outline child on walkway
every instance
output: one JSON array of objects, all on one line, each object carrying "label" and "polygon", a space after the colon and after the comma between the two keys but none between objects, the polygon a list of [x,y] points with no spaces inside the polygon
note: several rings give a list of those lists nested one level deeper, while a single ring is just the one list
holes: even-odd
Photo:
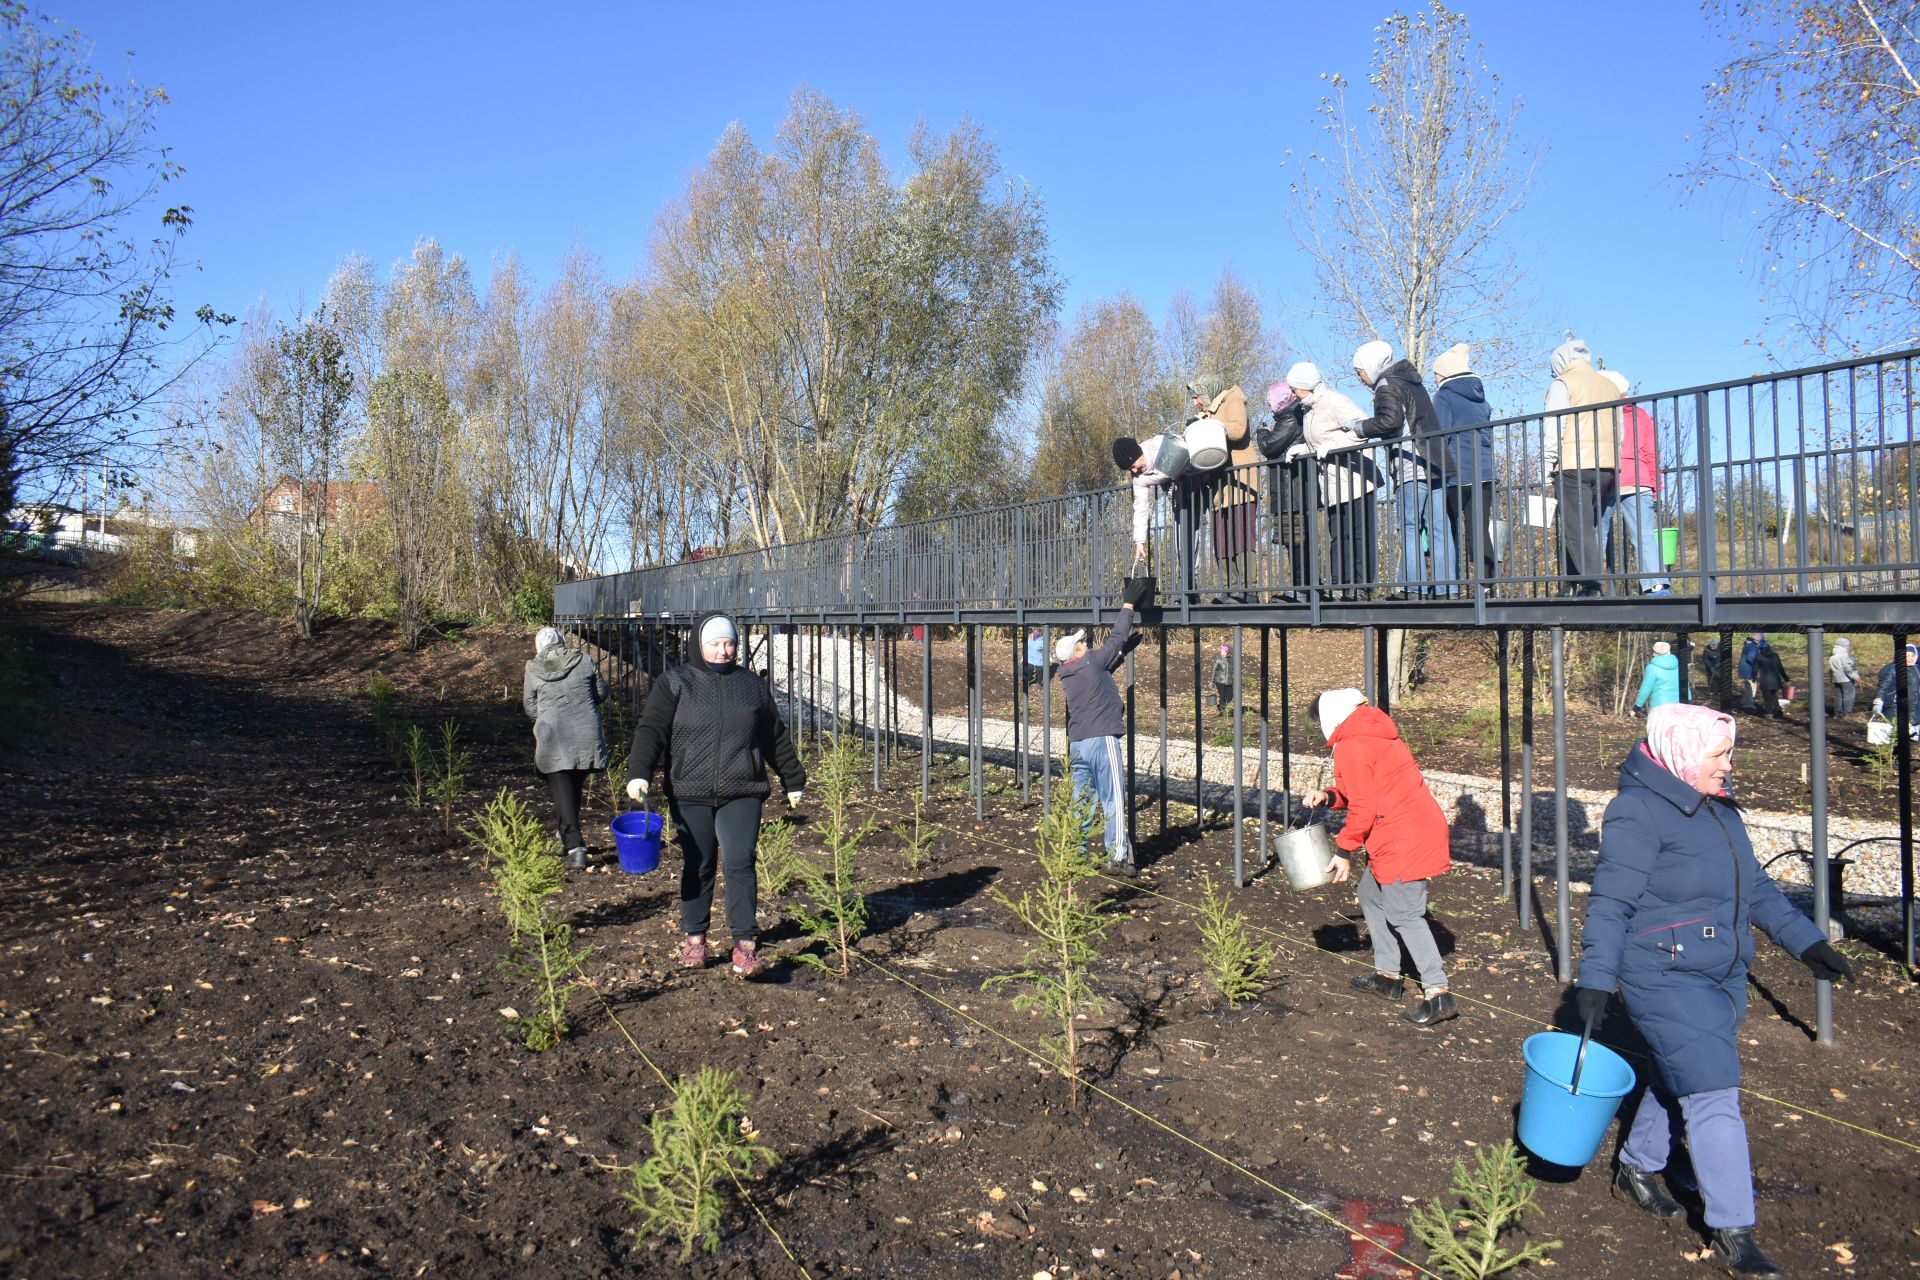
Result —
[{"label": "child on walkway", "polygon": [[[1401,947],[1413,958],[1422,986],[1423,1002],[1401,1015],[1405,1021],[1425,1028],[1458,1015],[1432,931],[1426,920],[1428,880],[1450,868],[1448,823],[1393,722],[1385,713],[1368,705],[1360,689],[1344,688],[1321,693],[1311,708],[1333,753],[1333,789],[1308,792],[1302,801],[1311,808],[1326,804],[1349,812],[1335,844],[1348,856],[1366,847],[1369,863],[1356,889],[1372,942],[1376,972],[1351,980],[1355,989],[1395,1000],[1404,995]],[[1336,854],[1328,866],[1336,883],[1347,881],[1351,857]]]}]

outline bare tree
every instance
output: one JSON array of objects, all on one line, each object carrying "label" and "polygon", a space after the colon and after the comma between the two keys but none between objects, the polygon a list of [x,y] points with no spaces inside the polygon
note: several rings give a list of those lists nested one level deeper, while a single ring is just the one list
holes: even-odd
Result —
[{"label": "bare tree", "polygon": [[1792,334],[1816,350],[1838,354],[1883,350],[1920,342],[1920,3],[1912,0],[1712,0],[1705,6],[1730,45],[1730,57],[1708,89],[1700,165],[1693,175],[1700,184],[1757,193],[1764,203],[1757,215],[1759,275]]},{"label": "bare tree", "polygon": [[[179,238],[192,223],[190,206],[157,207],[160,189],[181,171],[153,138],[163,91],[110,79],[88,66],[92,48],[77,31],[59,28],[13,0],[0,1],[0,404],[0,471],[52,493],[114,454],[126,462],[140,408],[166,389],[206,348],[181,344],[173,330],[179,317],[168,294]],[[195,314],[203,325],[233,321],[203,305]],[[136,228],[152,216],[151,236]]]},{"label": "bare tree", "polygon": [[389,526],[390,571],[403,639],[411,647],[416,647],[447,584],[446,563],[459,537],[448,514],[460,508],[452,499],[447,464],[459,423],[440,379],[426,370],[409,367],[390,370],[378,379],[368,400],[367,447],[372,473]]},{"label": "bare tree", "polygon": [[1392,15],[1377,29],[1364,104],[1351,110],[1344,76],[1327,75],[1333,93],[1320,104],[1327,147],[1311,154],[1292,188],[1294,236],[1315,264],[1318,292],[1313,309],[1351,349],[1367,340],[1386,338],[1423,372],[1435,352],[1457,340],[1472,340],[1478,371],[1495,377],[1536,354],[1530,337],[1519,262],[1504,238],[1505,225],[1531,195],[1541,152],[1521,140],[1517,129],[1520,105],[1502,103],[1498,78],[1488,68],[1463,16],[1436,2],[1425,12]]},{"label": "bare tree", "polygon": [[329,526],[338,501],[334,470],[342,451],[354,381],[343,341],[323,308],[311,317],[304,317],[279,334],[273,416],[278,457],[286,475],[296,483],[296,508],[294,620],[301,636],[310,638],[322,602]]},{"label": "bare tree", "polygon": [[1079,312],[1044,383],[1037,447],[1029,487],[1036,496],[1107,488],[1121,481],[1110,458],[1110,442],[1118,435],[1139,435],[1177,422],[1178,405],[1156,330],[1138,300],[1125,294],[1087,304]]}]

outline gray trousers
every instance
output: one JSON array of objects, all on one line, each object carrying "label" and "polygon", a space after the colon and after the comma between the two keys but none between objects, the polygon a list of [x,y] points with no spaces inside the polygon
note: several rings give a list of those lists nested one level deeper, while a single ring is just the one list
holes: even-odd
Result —
[{"label": "gray trousers", "polygon": [[1747,1136],[1740,1110],[1738,1088],[1729,1088],[1670,1098],[1656,1085],[1649,1084],[1639,1105],[1620,1153],[1622,1163],[1651,1174],[1666,1168],[1671,1148],[1674,1112],[1683,1120],[1695,1175],[1705,1204],[1704,1220],[1710,1229],[1743,1228],[1755,1225],[1755,1203]]},{"label": "gray trousers", "polygon": [[1427,907],[1427,882],[1423,880],[1380,885],[1369,866],[1357,884],[1357,896],[1371,937],[1377,973],[1394,979],[1401,977],[1401,944],[1413,960],[1423,988],[1430,991],[1448,985],[1438,946],[1425,918]]}]

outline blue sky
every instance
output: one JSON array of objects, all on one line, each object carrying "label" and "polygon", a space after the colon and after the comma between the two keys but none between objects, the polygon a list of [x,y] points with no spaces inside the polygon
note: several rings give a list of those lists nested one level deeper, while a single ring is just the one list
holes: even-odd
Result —
[{"label": "blue sky", "polygon": [[[387,265],[427,234],[469,259],[480,282],[494,256],[515,251],[542,280],[577,239],[620,278],[642,263],[653,217],[734,119],[765,141],[803,82],[858,112],[896,160],[916,118],[942,129],[970,116],[999,144],[1004,165],[1043,196],[1068,306],[1127,289],[1157,316],[1183,284],[1203,296],[1225,262],[1276,302],[1312,287],[1312,272],[1286,231],[1284,152],[1315,146],[1322,71],[1364,80],[1377,10],[1345,4],[1059,5],[585,5],[545,11],[496,3],[294,5],[76,0],[55,12],[96,41],[96,62],[168,90],[161,133],[188,174],[173,198],[196,207],[188,248],[203,268],[180,297],[239,313],[263,296],[282,312],[317,299],[334,265],[354,251]],[[1507,93],[1523,101],[1522,131],[1549,148],[1533,202],[1514,230],[1545,320],[1575,330],[1646,391],[1735,377],[1764,368],[1758,286],[1740,262],[1750,243],[1740,204],[1721,194],[1688,200],[1674,175],[1691,163],[1703,92],[1719,51],[1696,7],[1673,0],[1627,0],[1577,15],[1515,0],[1465,8]],[[1338,370],[1347,357],[1302,328],[1288,352]],[[1195,179],[1224,170],[1234,179],[1224,199],[1194,199]]]}]

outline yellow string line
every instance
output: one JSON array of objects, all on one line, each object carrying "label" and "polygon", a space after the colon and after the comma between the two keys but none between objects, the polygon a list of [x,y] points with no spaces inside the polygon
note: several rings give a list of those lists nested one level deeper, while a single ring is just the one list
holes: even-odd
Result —
[{"label": "yellow string line", "polygon": [[[1811,1116],[1909,1150],[1920,1151],[1920,1145],[1869,1127],[1839,1118],[1800,1104],[1780,1099],[1740,1086],[1739,1090],[1743,1095]],[[1248,927],[1259,933],[1292,942],[1351,966],[1368,962],[1333,951],[1309,939],[1299,938],[1281,931],[1248,922]],[[1511,1008],[1452,989],[1457,998],[1499,1014],[1511,1016],[1552,1031],[1555,1024]],[[1196,911],[1200,908],[1194,904],[1151,888],[1137,881],[1104,876],[1110,883]],[[966,837],[1024,855],[1026,851],[990,836],[969,832]],[[1647,1055],[1606,1045],[1624,1055],[1647,1061]],[[905,817],[904,812],[890,811],[896,817]]]},{"label": "yellow string line", "polygon": [[[591,979],[582,979],[583,983],[598,999],[608,1019],[619,1031],[640,1058],[671,1093],[674,1089],[672,1082],[641,1046],[617,1016],[606,997]],[[758,1204],[752,1198],[736,1173],[729,1169],[728,1173],[742,1202],[748,1205],[762,1226],[789,1260],[807,1280],[815,1279],[773,1226]]]},{"label": "yellow string line", "polygon": [[863,953],[855,951],[854,955],[889,979],[906,987],[1019,1051],[1030,1059],[1048,1064],[1052,1069],[1071,1077],[1083,1087],[1157,1127],[1337,1228],[1343,1235],[1363,1240],[1433,1280],[1444,1279],[1316,1206],[1266,1179],[1232,1159],[1083,1076],[1048,1060],[1048,1056],[1028,1046],[890,969]]}]

